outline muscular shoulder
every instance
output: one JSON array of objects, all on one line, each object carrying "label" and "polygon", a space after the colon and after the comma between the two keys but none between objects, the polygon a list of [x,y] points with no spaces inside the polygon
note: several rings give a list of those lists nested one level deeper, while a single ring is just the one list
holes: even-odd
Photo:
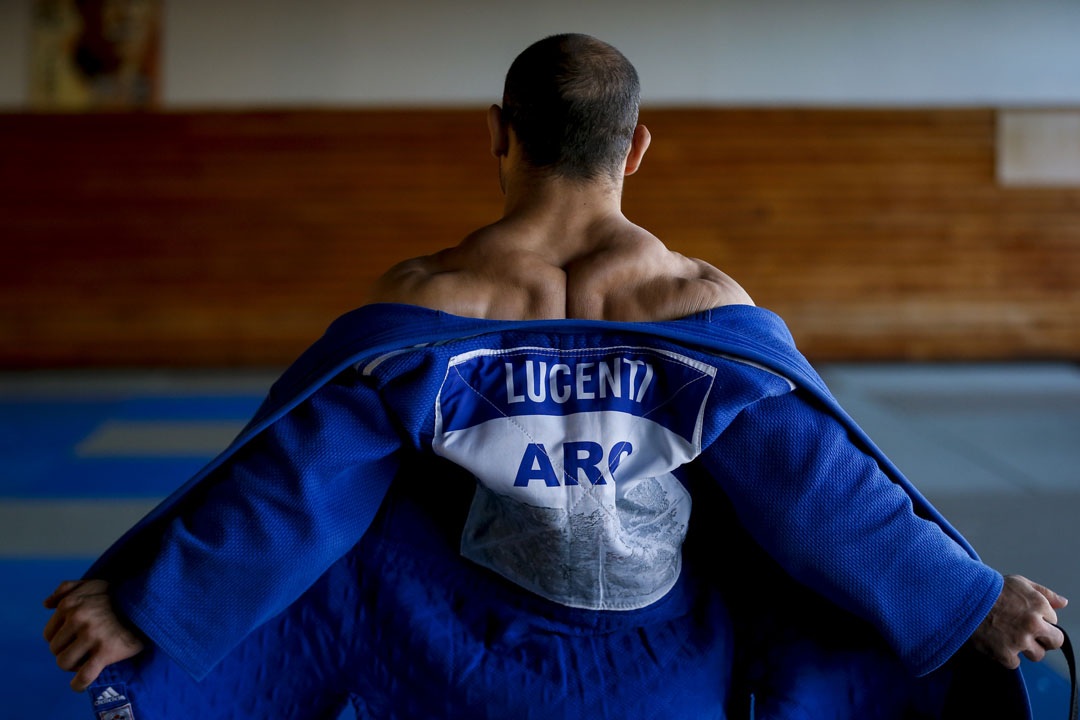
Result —
[{"label": "muscular shoulder", "polygon": [[[531,262],[528,257],[518,256],[508,260],[467,251],[458,246],[432,255],[410,259],[394,266],[377,280],[369,297],[368,302],[397,302],[432,308],[458,315],[494,319],[528,319],[544,317],[562,317],[564,307],[561,301],[564,275],[544,264]],[[559,303],[553,302],[552,290],[558,290]]]},{"label": "muscular shoulder", "polygon": [[688,258],[673,252],[686,268],[689,281],[700,287],[700,294],[702,302],[715,303],[694,312],[723,305],[738,304],[754,305],[752,298],[741,285],[728,275],[705,261],[697,258]]},{"label": "muscular shoulder", "polygon": [[398,302],[412,304],[420,304],[415,301],[419,295],[425,294],[427,287],[439,271],[436,256],[423,256],[405,260],[393,266],[379,277],[374,284],[368,297],[368,302]]},{"label": "muscular shoulder", "polygon": [[736,304],[754,304],[748,293],[731,277],[703,260],[687,257],[669,250],[656,238],[647,233],[622,243],[582,264],[571,276],[568,286],[568,309],[573,303],[578,306],[573,316],[623,321],[657,321],[674,319],[721,306]]},{"label": "muscular shoulder", "polygon": [[640,228],[623,226],[564,266],[557,266],[513,242],[513,238],[483,228],[458,246],[397,264],[377,280],[369,302],[397,302],[433,308],[458,315],[494,319],[548,319],[571,318],[624,321],[659,321],[683,317],[708,309],[731,304],[754,304],[750,297],[732,278],[706,262],[669,251],[658,239]]}]

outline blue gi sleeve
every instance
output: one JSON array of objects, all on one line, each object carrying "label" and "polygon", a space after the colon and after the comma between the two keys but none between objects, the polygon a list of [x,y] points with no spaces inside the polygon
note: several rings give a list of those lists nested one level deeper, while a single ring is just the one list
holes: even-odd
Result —
[{"label": "blue gi sleeve", "polygon": [[875,626],[913,674],[924,675],[939,667],[963,644],[993,606],[1004,582],[999,573],[972,557],[935,524],[916,515],[907,492],[889,479],[874,460],[856,446],[838,420],[795,392],[762,399],[743,410],[700,457],[704,467],[721,484],[733,503],[738,518],[755,540],[796,580]]},{"label": "blue gi sleeve", "polygon": [[144,571],[114,586],[114,602],[148,637],[195,679],[200,679],[249,632],[293,603],[327,568],[360,540],[379,507],[397,468],[398,435],[375,390],[365,385],[328,384],[246,444],[199,485],[204,491],[169,523],[153,561]]}]

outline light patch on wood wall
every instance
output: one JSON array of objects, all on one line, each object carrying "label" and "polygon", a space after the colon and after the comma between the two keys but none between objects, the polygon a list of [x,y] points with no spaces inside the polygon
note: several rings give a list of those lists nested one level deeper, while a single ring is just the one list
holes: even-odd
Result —
[{"label": "light patch on wood wall", "polygon": [[996,154],[997,179],[1004,186],[1035,186],[1080,187],[1080,109],[1072,110],[1003,110],[998,112]]},{"label": "light patch on wood wall", "polygon": [[159,96],[160,0],[34,0],[29,90],[30,106],[36,110],[107,110],[147,108],[155,105]]}]

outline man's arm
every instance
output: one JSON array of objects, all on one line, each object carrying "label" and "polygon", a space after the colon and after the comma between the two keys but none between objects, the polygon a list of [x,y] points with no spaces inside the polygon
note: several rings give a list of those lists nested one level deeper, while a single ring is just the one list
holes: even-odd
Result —
[{"label": "man's arm", "polygon": [[1061,646],[1060,633],[1046,623],[1055,620],[1053,606],[1064,606],[1065,599],[1042,593],[1024,578],[1003,578],[995,570],[973,559],[933,522],[916,516],[906,492],[887,477],[872,458],[857,448],[837,419],[796,392],[764,399],[745,409],[700,457],[705,468],[719,481],[731,499],[740,520],[757,542],[795,579],[877,627],[912,672],[921,675],[936,669],[970,638],[973,645],[1009,667],[1016,667],[1018,651],[1041,660],[1043,649]]},{"label": "man's arm", "polygon": [[[238,451],[188,495],[186,505],[172,520],[149,567],[132,569],[128,577],[111,585],[65,584],[45,602],[58,608],[45,632],[62,668],[80,670],[72,685],[87,686],[103,667],[135,649],[124,617],[197,680],[250,631],[295,601],[331,564],[357,543],[371,522],[394,475],[400,439],[375,390],[359,378],[352,384],[329,383]],[[88,648],[89,656],[82,663],[80,650]],[[81,644],[63,646],[70,636]]]}]

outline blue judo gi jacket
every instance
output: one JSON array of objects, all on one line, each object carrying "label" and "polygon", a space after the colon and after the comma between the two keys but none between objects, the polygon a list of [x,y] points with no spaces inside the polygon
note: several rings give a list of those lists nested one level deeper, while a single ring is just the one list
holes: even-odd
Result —
[{"label": "blue judo gi jacket", "polygon": [[499,321],[465,318],[414,306],[378,303],[344,315],[275,384],[255,417],[229,448],[116,542],[84,575],[111,581],[116,604],[153,642],[146,652],[108,668],[89,690],[96,713],[138,717],[332,717],[349,703],[360,718],[468,717],[933,717],[991,707],[996,718],[1029,716],[1022,677],[960,648],[995,602],[1003,583],[840,408],[775,314],[755,306],[725,306],[671,322]]}]

